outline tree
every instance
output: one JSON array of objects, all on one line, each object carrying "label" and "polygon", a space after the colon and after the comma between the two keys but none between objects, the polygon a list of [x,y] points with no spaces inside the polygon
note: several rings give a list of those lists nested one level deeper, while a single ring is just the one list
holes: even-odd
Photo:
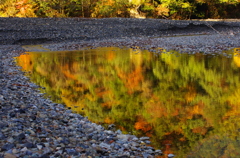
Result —
[{"label": "tree", "polygon": [[129,4],[128,0],[102,0],[104,1],[100,1],[96,2],[96,4],[93,10],[94,10],[91,15],[91,17],[129,17],[128,9],[130,5]]},{"label": "tree", "polygon": [[35,4],[33,0],[4,0],[0,2],[0,17],[36,17],[35,13]]}]

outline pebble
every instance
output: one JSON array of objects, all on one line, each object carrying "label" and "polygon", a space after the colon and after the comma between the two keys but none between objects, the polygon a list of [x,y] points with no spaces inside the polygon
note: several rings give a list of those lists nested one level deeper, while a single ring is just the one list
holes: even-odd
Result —
[{"label": "pebble", "polygon": [[168,154],[168,158],[172,158],[176,156],[173,154]]},{"label": "pebble", "polygon": [[25,147],[20,150],[22,152],[26,152],[28,150],[27,147]]},{"label": "pebble", "polygon": [[42,150],[43,146],[41,145],[37,145],[38,150]]},{"label": "pebble", "polygon": [[151,139],[148,137],[141,137],[140,139],[141,141],[145,141]]},{"label": "pebble", "polygon": [[5,153],[7,154],[4,154],[4,158],[18,158],[14,155],[9,153]]},{"label": "pebble", "polygon": [[16,145],[11,143],[6,143],[8,144],[3,144],[3,146],[1,148],[2,151],[7,151],[14,148]]}]

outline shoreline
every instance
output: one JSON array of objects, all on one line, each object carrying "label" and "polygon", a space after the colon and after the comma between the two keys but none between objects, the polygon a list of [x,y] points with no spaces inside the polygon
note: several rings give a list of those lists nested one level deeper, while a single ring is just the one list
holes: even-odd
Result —
[{"label": "shoreline", "polygon": [[45,99],[38,89],[42,88],[30,82],[29,78],[25,77],[23,72],[21,72],[19,67],[14,64],[13,57],[20,55],[22,51],[12,52],[14,53],[7,53],[6,56],[2,56],[2,71],[0,79],[0,86],[1,90],[0,97],[0,155],[1,158],[10,157],[56,157],[86,157],[90,156],[107,157],[142,157],[146,156],[153,157],[156,155],[161,155],[161,150],[156,150],[149,146],[149,137],[144,137],[138,138],[133,135],[126,135],[121,133],[121,131],[115,131],[115,132],[105,129],[100,125],[90,122],[87,118],[75,113],[65,108],[64,105],[55,103],[48,99]]},{"label": "shoreline", "polygon": [[[97,47],[114,46],[119,47],[123,46],[142,49],[146,49],[152,51],[159,47],[168,50],[174,50],[191,53],[201,52],[208,53],[220,52],[232,48],[240,47],[240,22],[228,23],[211,23],[212,28],[200,22],[195,23],[183,21],[175,21],[148,19],[124,19],[120,18],[102,19],[61,19],[55,18],[54,22],[49,19],[38,19],[34,23],[34,19],[19,19],[17,20],[31,22],[31,27],[27,28],[20,22],[11,26],[7,27],[15,18],[8,19],[0,18],[0,22],[11,20],[8,24],[5,23],[0,25],[0,52],[1,58],[0,95],[0,158],[5,156],[20,157],[26,156],[31,157],[85,157],[89,156],[110,157],[152,157],[161,154],[161,150],[154,149],[148,146],[149,141],[148,137],[137,138],[132,135],[124,135],[117,131],[115,132],[106,130],[102,127],[91,122],[85,118],[64,108],[64,106],[43,98],[38,89],[39,87],[29,81],[20,70],[15,64],[13,58],[27,51],[22,48],[22,45],[29,44],[39,44],[48,49],[53,51],[60,50],[76,50],[88,47],[92,48]],[[43,27],[38,25],[43,21],[46,23]],[[52,21],[55,25],[48,27]],[[81,24],[81,28],[73,28]],[[25,32],[30,29],[31,34]],[[162,24],[155,24],[156,21]],[[73,21],[71,25],[68,21]],[[105,27],[103,23],[108,23]],[[24,32],[26,35],[22,36]]]}]

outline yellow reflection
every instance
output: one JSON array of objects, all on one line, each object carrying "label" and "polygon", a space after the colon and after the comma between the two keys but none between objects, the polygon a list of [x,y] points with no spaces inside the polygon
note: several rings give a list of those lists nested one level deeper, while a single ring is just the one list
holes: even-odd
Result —
[{"label": "yellow reflection", "polygon": [[239,66],[240,68],[240,48],[234,48],[234,61],[238,68]]},{"label": "yellow reflection", "polygon": [[[31,71],[31,80],[42,86],[46,87],[46,91],[53,99],[58,100],[75,111],[89,118],[93,122],[110,124],[115,123],[120,130],[132,133],[139,136],[150,136],[153,146],[163,149],[166,154],[172,152],[180,157],[185,157],[191,151],[198,150],[194,146],[200,142],[211,142],[213,135],[223,135],[227,133],[233,142],[239,138],[237,132],[240,127],[239,118],[240,110],[239,93],[240,81],[239,68],[233,65],[240,63],[239,57],[227,58],[224,56],[217,56],[211,57],[201,54],[190,55],[186,54],[180,54],[176,52],[166,52],[161,49],[161,54],[157,55],[150,52],[137,49],[136,50],[125,48],[123,49],[111,47],[80,51],[47,53],[41,52],[32,52],[20,56],[17,60],[18,64],[26,71]],[[239,147],[236,142],[231,149]],[[234,52],[239,54],[239,49],[235,49]],[[220,141],[225,138],[214,138]]]}]

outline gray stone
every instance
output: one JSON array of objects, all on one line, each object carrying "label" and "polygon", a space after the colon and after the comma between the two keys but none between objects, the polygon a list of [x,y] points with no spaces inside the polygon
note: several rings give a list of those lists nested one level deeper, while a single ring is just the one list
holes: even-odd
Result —
[{"label": "gray stone", "polygon": [[78,155],[78,152],[74,149],[66,149],[67,153],[67,154],[72,155]]},{"label": "gray stone", "polygon": [[121,139],[125,141],[131,140],[136,137],[132,135],[128,135],[120,134],[116,136],[118,137],[116,138]]},{"label": "gray stone", "polygon": [[25,143],[24,146],[28,148],[35,148],[36,146],[32,143]]},{"label": "gray stone", "polygon": [[5,153],[7,154],[4,154],[4,158],[18,158],[14,155],[9,153]]},{"label": "gray stone", "polygon": [[155,153],[162,154],[162,151],[158,149],[159,150],[155,150]]},{"label": "gray stone", "polygon": [[173,154],[168,154],[168,158],[172,158],[176,156]]},{"label": "gray stone", "polygon": [[38,150],[42,150],[43,146],[41,145],[37,145]]},{"label": "gray stone", "polygon": [[151,139],[148,137],[141,137],[140,140],[143,141]]},{"label": "gray stone", "polygon": [[31,151],[27,150],[25,153],[25,155],[32,155],[33,153]]},{"label": "gray stone", "polygon": [[8,139],[7,138],[7,142],[10,143],[14,143],[15,140],[11,137]]},{"label": "gray stone", "polygon": [[1,148],[2,151],[6,151],[11,149],[15,147],[15,144],[11,143],[6,143],[8,144],[4,144]]},{"label": "gray stone", "polygon": [[26,147],[23,148],[19,151],[24,152],[25,152],[29,149]]},{"label": "gray stone", "polygon": [[108,149],[111,149],[111,146],[107,144],[102,142],[102,143],[99,144],[100,147]]},{"label": "gray stone", "polygon": [[17,140],[21,140],[25,139],[25,135],[26,134],[22,133],[17,136]]}]

